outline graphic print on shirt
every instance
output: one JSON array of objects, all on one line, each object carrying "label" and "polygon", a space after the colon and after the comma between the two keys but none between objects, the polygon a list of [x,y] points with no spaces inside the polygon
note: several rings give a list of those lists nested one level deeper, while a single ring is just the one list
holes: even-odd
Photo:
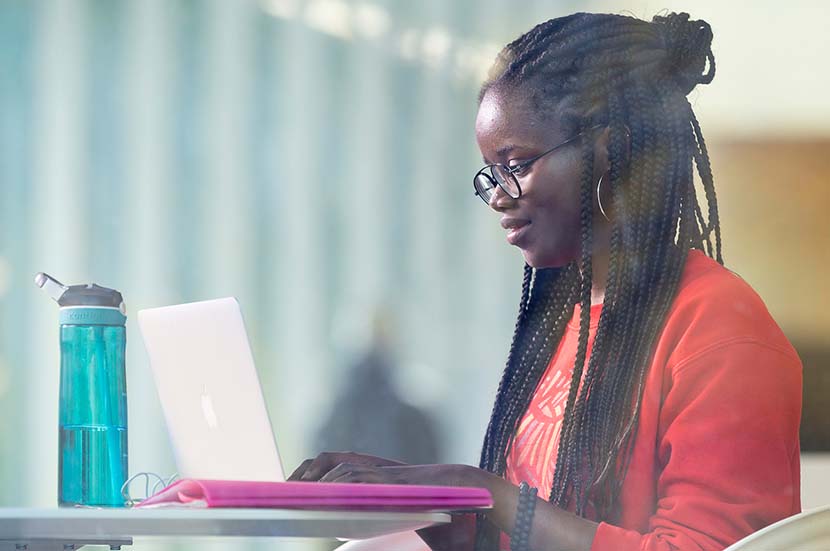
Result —
[{"label": "graphic print on shirt", "polygon": [[571,374],[558,371],[548,372],[540,383],[536,394],[519,426],[513,442],[512,452],[508,456],[507,472],[512,483],[517,484],[523,481],[538,489],[540,496],[548,499],[552,485],[558,447],[571,378]]}]

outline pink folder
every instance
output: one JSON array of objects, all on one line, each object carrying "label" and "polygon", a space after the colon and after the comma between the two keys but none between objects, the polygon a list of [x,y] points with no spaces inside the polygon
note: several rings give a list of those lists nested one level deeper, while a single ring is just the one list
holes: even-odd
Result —
[{"label": "pink folder", "polygon": [[493,504],[489,491],[483,488],[405,485],[323,483],[315,482],[263,482],[185,479],[177,481],[140,503],[137,507],[161,507],[166,506],[260,508],[279,508],[329,510],[424,511],[439,511],[491,508]]}]

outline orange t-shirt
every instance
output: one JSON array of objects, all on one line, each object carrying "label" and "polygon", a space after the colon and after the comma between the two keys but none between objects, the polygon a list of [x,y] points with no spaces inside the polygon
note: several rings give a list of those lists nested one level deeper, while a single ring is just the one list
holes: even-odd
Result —
[{"label": "orange t-shirt", "polygon": [[[755,292],[742,279],[696,250],[691,250],[674,301],[656,343],[651,365],[647,372],[633,454],[615,515],[599,525],[592,550],[698,550],[721,549],[768,524],[800,512],[799,428],[801,405],[801,361]],[[538,489],[540,497],[547,499],[551,489],[564,410],[571,379],[579,332],[577,308],[520,424],[507,458],[506,479],[515,484],[525,481]],[[589,351],[598,324],[601,305],[591,308]]]}]

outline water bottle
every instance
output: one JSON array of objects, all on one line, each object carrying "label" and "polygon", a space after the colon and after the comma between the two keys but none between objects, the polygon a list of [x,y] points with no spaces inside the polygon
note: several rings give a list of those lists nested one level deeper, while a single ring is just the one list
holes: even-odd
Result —
[{"label": "water bottle", "polygon": [[47,292],[60,305],[60,348],[61,354],[59,410],[58,506],[120,507],[124,505],[121,489],[127,478],[128,471],[126,382],[125,361],[126,338],[125,333],[126,312],[121,293],[94,284],[65,286],[43,272],[35,276],[35,283]]}]

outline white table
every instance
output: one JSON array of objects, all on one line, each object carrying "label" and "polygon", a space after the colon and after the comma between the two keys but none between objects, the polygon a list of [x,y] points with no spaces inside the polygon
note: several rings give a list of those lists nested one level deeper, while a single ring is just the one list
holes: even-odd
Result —
[{"label": "white table", "polygon": [[313,511],[278,509],[94,509],[60,508],[44,509],[0,508],[0,551],[61,551],[78,549],[85,545],[108,545],[114,550],[133,543],[133,537],[258,537],[333,538],[362,539],[449,522],[451,516],[446,513],[424,513]]}]

